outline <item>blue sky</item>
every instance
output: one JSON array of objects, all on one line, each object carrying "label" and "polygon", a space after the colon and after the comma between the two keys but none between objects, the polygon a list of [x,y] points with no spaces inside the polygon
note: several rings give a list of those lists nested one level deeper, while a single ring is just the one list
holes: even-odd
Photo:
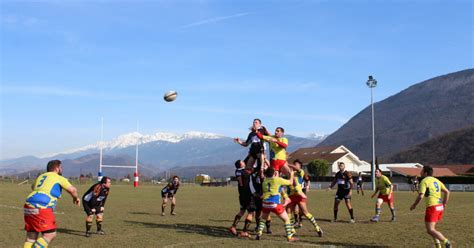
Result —
[{"label": "blue sky", "polygon": [[[100,117],[105,118],[105,138],[109,139],[135,130],[138,119],[141,133],[149,134],[159,131],[180,133],[193,130],[244,137],[254,117],[260,117],[268,127],[284,126],[288,134],[306,136],[310,133],[330,134],[370,103],[370,92],[364,82],[371,73],[379,82],[374,98],[379,101],[412,85],[435,76],[473,67],[473,5],[471,1],[223,1],[1,1],[1,158],[53,153],[94,143],[100,138]],[[178,90],[178,100],[166,104],[161,97],[168,90]]]}]

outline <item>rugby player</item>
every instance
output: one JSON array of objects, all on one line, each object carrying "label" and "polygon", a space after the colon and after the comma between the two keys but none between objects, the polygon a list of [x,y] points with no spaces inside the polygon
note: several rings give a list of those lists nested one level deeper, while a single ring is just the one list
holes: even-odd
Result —
[{"label": "rugby player", "polygon": [[85,193],[82,198],[82,203],[85,211],[87,215],[86,218],[86,231],[85,236],[90,237],[91,235],[90,230],[92,226],[93,216],[96,215],[96,223],[97,229],[96,233],[102,235],[106,233],[102,230],[103,214],[106,200],[108,196],[111,184],[111,179],[108,177],[103,177],[100,182],[95,184],[88,189]]},{"label": "rugby player", "polygon": [[271,136],[265,135],[260,132],[256,132],[259,139],[264,140],[270,143],[271,158],[270,165],[273,169],[279,173],[282,171],[284,175],[289,175],[290,171],[289,167],[287,165],[287,154],[286,149],[288,146],[288,139],[284,137],[284,129],[281,127],[277,127],[275,130],[275,135]]},{"label": "rugby player", "polygon": [[363,179],[362,174],[363,173],[359,172],[357,180],[357,194],[359,194],[359,190],[361,192],[362,196],[364,196],[363,185]]},{"label": "rugby player", "polygon": [[175,196],[179,188],[180,184],[180,180],[178,176],[174,176],[172,180],[173,181],[169,183],[161,190],[162,202],[162,211],[161,215],[164,216],[165,214],[165,209],[169,198],[171,201],[171,215],[176,215],[175,210],[174,212],[176,205],[176,198]]},{"label": "rugby player", "polygon": [[323,231],[318,225],[313,215],[308,211],[306,201],[306,197],[302,197],[301,194],[305,194],[303,192],[302,184],[304,181],[304,172],[301,167],[302,165],[301,161],[295,160],[293,163],[293,165],[289,164],[289,167],[292,168],[295,174],[294,178],[294,182],[289,187],[291,203],[287,207],[287,212],[291,217],[291,213],[295,211],[297,205],[300,213],[305,215],[308,220],[313,224],[315,230],[321,238],[323,234]]},{"label": "rugby player", "polygon": [[[26,235],[26,240],[24,244],[24,248],[37,247],[48,247],[49,245],[56,236],[56,222],[54,213],[57,202],[61,195],[62,189],[64,189],[72,196],[74,205],[80,206],[80,200],[77,194],[77,190],[66,178],[62,177],[62,171],[61,161],[57,160],[48,161],[47,168],[47,172],[40,175],[32,186],[32,193],[30,193],[26,199],[24,206],[24,216]],[[39,233],[42,233],[42,237],[39,237]]]},{"label": "rugby player", "polygon": [[[260,132],[264,133],[265,135],[269,135],[269,134],[265,127],[261,125],[261,120],[257,118],[252,123],[251,131],[248,136],[246,141],[244,142],[239,138],[235,138],[234,141],[242,146],[246,147],[250,145],[249,152],[247,156],[244,160],[247,167],[255,167],[260,174],[261,175],[263,171],[263,166],[265,147],[262,140],[258,138],[257,133]],[[256,166],[253,165],[256,163]]]},{"label": "rugby player", "polygon": [[440,232],[435,229],[437,222],[441,220],[443,215],[444,210],[448,201],[450,192],[443,183],[433,176],[433,168],[430,166],[424,166],[420,174],[424,178],[420,184],[419,194],[414,203],[411,205],[410,210],[414,210],[420,201],[425,197],[426,206],[425,217],[425,225],[427,233],[432,237],[437,248],[442,247],[441,242],[444,247],[448,248],[452,247],[450,241]]},{"label": "rugby player", "polygon": [[290,173],[290,179],[288,180],[280,178],[276,175],[276,171],[272,168],[268,168],[265,172],[266,177],[263,182],[263,193],[262,198],[263,200],[262,217],[259,223],[256,238],[258,240],[260,240],[265,226],[265,220],[267,220],[271,212],[276,214],[283,220],[285,228],[287,239],[290,242],[298,240],[294,236],[295,232],[287,213],[281,203],[281,195],[280,191],[282,187],[280,186],[289,186],[293,180],[293,173]]},{"label": "rugby player", "polygon": [[239,200],[240,206],[240,211],[236,215],[233,223],[229,230],[234,236],[237,236],[237,230],[236,228],[238,223],[242,217],[247,211],[247,216],[246,216],[243,230],[240,234],[241,237],[249,237],[248,231],[254,215],[255,213],[255,203],[250,189],[251,175],[252,168],[245,169],[245,162],[241,160],[237,160],[235,163],[236,170],[235,173],[238,183]]},{"label": "rugby player", "polygon": [[371,218],[371,222],[377,222],[380,220],[381,208],[382,203],[385,202],[388,204],[391,211],[392,217],[392,222],[396,221],[393,192],[393,186],[388,178],[384,175],[382,175],[382,172],[378,167],[375,171],[376,182],[375,183],[376,187],[376,191],[372,194],[371,199],[379,192],[379,194],[377,198],[375,210],[376,214],[375,216]]},{"label": "rugby player", "polygon": [[334,218],[333,222],[337,222],[338,207],[342,199],[344,199],[347,208],[349,212],[351,218],[350,223],[355,223],[351,201],[353,182],[351,173],[345,170],[345,165],[342,161],[338,163],[339,170],[336,174],[334,179],[328,189],[329,191],[336,183],[338,187],[336,194],[334,204]]}]

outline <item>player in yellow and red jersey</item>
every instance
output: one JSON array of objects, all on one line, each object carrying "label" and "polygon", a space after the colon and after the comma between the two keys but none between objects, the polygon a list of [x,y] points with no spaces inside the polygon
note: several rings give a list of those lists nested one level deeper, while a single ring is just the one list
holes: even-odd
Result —
[{"label": "player in yellow and red jersey", "polygon": [[290,217],[295,210],[296,206],[298,206],[300,211],[313,225],[315,230],[321,238],[323,234],[322,229],[318,225],[313,215],[308,211],[306,201],[306,197],[301,196],[304,195],[302,185],[304,181],[304,172],[301,168],[302,163],[298,160],[295,160],[293,165],[289,165],[293,170],[295,174],[294,178],[294,182],[290,185],[289,192],[290,197],[291,201],[287,207],[287,212]]},{"label": "player in yellow and red jersey", "polygon": [[262,209],[262,216],[258,225],[257,234],[256,239],[259,240],[263,232],[265,225],[265,220],[267,220],[271,211],[276,214],[285,222],[285,228],[287,239],[290,242],[298,240],[293,237],[295,233],[289,218],[281,202],[281,194],[282,186],[289,186],[293,180],[293,173],[290,173],[290,179],[288,180],[278,177],[275,170],[272,168],[268,168],[265,172],[266,177],[262,185],[263,191],[262,200],[263,198]]},{"label": "player in yellow and red jersey", "polygon": [[[24,205],[24,215],[25,227],[27,238],[24,244],[24,248],[37,247],[47,247],[56,236],[56,222],[54,212],[59,197],[61,197],[62,189],[64,189],[72,196],[74,205],[80,206],[80,200],[77,194],[76,188],[70,184],[68,180],[62,176],[62,170],[61,161],[57,160],[48,161],[47,168],[47,172],[40,175],[36,180],[34,185],[32,186],[33,192],[28,195]],[[39,237],[39,233],[42,233],[42,237]]]},{"label": "player in yellow and red jersey", "polygon": [[425,226],[428,233],[433,239],[437,248],[441,246],[441,242],[447,248],[451,247],[450,241],[440,232],[435,229],[437,222],[442,219],[443,213],[449,198],[449,191],[442,182],[437,179],[433,176],[433,168],[429,166],[424,166],[420,174],[424,178],[420,184],[419,194],[415,201],[410,208],[410,210],[414,210],[420,201],[425,197],[426,206],[425,217]]},{"label": "player in yellow and red jersey", "polygon": [[378,167],[375,172],[376,182],[376,191],[372,194],[371,199],[379,192],[377,199],[376,206],[376,215],[370,219],[373,222],[377,222],[380,220],[381,206],[384,201],[388,204],[392,214],[392,223],[396,220],[394,204],[393,190],[393,186],[390,180],[386,176],[382,175],[382,172]]},{"label": "player in yellow and red jersey", "polygon": [[260,132],[257,132],[257,136],[261,139],[266,141],[270,143],[271,155],[270,165],[273,169],[279,173],[283,170],[284,175],[288,175],[290,171],[289,166],[286,166],[287,161],[287,153],[286,149],[288,146],[288,139],[284,137],[284,129],[281,127],[277,127],[275,130],[275,135],[271,136],[265,135]]}]

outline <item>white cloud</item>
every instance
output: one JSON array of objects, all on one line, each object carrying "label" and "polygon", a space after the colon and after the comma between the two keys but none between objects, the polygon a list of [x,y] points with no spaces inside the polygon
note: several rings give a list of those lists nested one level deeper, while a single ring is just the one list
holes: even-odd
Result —
[{"label": "white cloud", "polygon": [[203,20],[195,22],[181,26],[182,29],[193,27],[207,24],[212,23],[214,23],[226,20],[240,17],[252,14],[251,12],[246,12],[244,13],[240,13],[232,15],[226,16],[217,17]]}]

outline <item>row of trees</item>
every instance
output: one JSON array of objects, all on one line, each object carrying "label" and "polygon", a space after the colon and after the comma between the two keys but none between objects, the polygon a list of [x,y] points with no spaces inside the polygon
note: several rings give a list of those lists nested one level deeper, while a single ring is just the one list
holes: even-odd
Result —
[{"label": "row of trees", "polygon": [[328,161],[319,159],[317,159],[312,161],[307,165],[307,169],[310,175],[315,176],[326,176],[328,173],[330,169],[330,165],[329,165]]}]

